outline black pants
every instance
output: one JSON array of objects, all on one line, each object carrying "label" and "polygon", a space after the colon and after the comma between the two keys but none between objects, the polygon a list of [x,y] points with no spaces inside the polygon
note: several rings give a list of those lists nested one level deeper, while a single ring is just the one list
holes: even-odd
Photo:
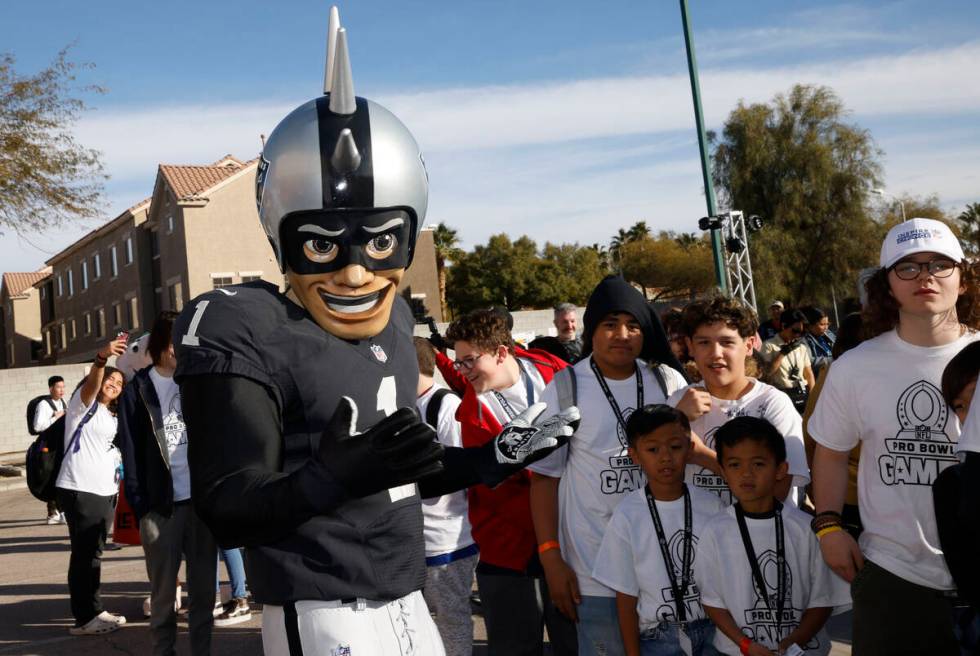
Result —
[{"label": "black pants", "polygon": [[82,626],[101,613],[103,609],[99,593],[101,578],[101,559],[108,529],[112,522],[116,496],[105,496],[58,488],[58,501],[65,514],[70,536],[71,551],[68,575],[68,583],[71,602],[71,610],[77,626]]}]

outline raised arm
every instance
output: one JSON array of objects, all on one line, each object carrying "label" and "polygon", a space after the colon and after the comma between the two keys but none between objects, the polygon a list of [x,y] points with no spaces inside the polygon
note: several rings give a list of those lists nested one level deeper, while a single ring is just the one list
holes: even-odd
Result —
[{"label": "raised arm", "polygon": [[97,353],[93,364],[80,389],[80,398],[85,406],[89,406],[96,400],[103,381],[105,367],[109,357],[122,355],[126,348],[126,341],[125,336],[120,336],[110,342]]}]

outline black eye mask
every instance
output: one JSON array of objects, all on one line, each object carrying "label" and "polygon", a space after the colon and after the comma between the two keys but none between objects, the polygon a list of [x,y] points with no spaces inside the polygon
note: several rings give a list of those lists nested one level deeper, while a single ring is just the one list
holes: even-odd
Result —
[{"label": "black eye mask", "polygon": [[[289,270],[301,275],[319,274],[337,271],[353,264],[362,265],[366,270],[376,271],[406,268],[410,262],[414,243],[415,228],[412,216],[404,210],[352,211],[330,210],[292,214],[284,219],[280,229],[284,254]],[[373,256],[371,251],[380,252],[387,250],[394,240],[394,247],[387,256],[380,258]],[[330,260],[317,263],[305,247],[309,243],[312,256]]]}]

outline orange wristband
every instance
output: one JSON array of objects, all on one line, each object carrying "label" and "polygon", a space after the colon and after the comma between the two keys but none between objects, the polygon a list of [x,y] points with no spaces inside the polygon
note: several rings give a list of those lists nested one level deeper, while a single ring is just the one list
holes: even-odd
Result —
[{"label": "orange wristband", "polygon": [[748,636],[742,638],[739,644],[740,653],[747,656],[749,652],[749,649],[753,642]]},{"label": "orange wristband", "polygon": [[538,553],[541,554],[552,549],[559,549],[560,545],[558,541],[554,540],[550,540],[543,543],[538,546]]}]

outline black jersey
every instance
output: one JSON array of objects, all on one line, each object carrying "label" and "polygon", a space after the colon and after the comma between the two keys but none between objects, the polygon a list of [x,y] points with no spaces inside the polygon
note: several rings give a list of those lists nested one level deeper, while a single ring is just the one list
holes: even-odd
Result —
[{"label": "black jersey", "polygon": [[[269,439],[283,441],[281,471],[289,473],[303,466],[316,451],[321,434],[343,395],[352,398],[357,406],[357,431],[361,433],[400,407],[414,407],[418,374],[417,360],[412,340],[413,322],[408,305],[397,297],[390,320],[384,331],[370,340],[344,341],[324,331],[303,308],[295,304],[266,282],[255,282],[207,292],[190,302],[175,323],[173,336],[178,362],[175,378],[179,384],[198,374],[220,374],[245,377],[269,389],[278,404],[281,433],[269,435]],[[296,600],[334,600],[358,597],[387,602],[422,588],[425,576],[421,505],[414,484],[345,502],[327,514],[310,517],[285,537],[264,538],[259,526],[249,528],[258,534],[245,551],[250,586],[257,601],[279,605]],[[232,412],[232,405],[212,408],[215,413]],[[188,426],[189,434],[193,440],[193,426]]]}]

